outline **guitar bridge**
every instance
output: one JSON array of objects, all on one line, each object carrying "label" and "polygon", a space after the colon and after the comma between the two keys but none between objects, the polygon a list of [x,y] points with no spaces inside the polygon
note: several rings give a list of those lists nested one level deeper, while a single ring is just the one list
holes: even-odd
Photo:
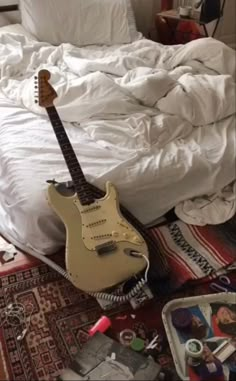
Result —
[{"label": "guitar bridge", "polygon": [[100,245],[97,245],[95,248],[98,255],[101,255],[109,253],[116,250],[117,246],[116,242],[114,241],[109,241]]}]

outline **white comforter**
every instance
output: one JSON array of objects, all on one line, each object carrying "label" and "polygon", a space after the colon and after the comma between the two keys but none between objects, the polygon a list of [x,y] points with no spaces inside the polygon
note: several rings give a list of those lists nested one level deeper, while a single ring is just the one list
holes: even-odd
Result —
[{"label": "white comforter", "polygon": [[45,201],[46,180],[54,178],[59,181],[69,180],[68,172],[45,111],[34,103],[34,76],[40,68],[47,68],[52,72],[51,83],[59,95],[55,103],[88,181],[102,188],[106,180],[112,181],[118,188],[121,202],[145,224],[149,224],[175,206],[179,216],[186,221],[202,224],[223,222],[235,213],[235,120],[235,52],[218,41],[209,38],[194,41],[184,46],[167,47],[145,39],[124,46],[76,48],[67,44],[55,47],[12,34],[5,34],[0,36],[0,186],[0,231],[27,250],[31,249],[44,253],[51,253],[64,243],[64,228]]}]

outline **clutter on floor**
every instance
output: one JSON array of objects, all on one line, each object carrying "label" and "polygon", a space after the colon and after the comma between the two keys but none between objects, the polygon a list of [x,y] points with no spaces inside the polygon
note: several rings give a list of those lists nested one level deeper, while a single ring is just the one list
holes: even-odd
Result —
[{"label": "clutter on floor", "polygon": [[[146,357],[133,350],[102,334],[97,332],[76,355],[71,365],[72,370],[79,376],[78,379],[85,380],[153,380],[157,380],[160,372],[160,366],[150,356]],[[59,379],[64,381],[63,372],[59,378]]]},{"label": "clutter on floor", "polygon": [[[167,336],[177,372],[180,380],[185,381],[197,380],[201,381],[214,380],[220,381],[232,380],[235,375],[236,357],[236,293],[226,293],[205,295],[173,300],[165,305],[162,312],[162,316]],[[78,380],[98,380],[102,379],[119,380],[167,380],[171,375],[161,372],[161,368],[154,360],[155,349],[162,345],[163,338],[158,334],[148,343],[144,338],[137,337],[136,332],[128,328],[119,333],[119,343],[104,335],[112,328],[112,320],[106,316],[102,316],[89,331],[90,338],[83,348],[78,351],[69,369],[64,369],[57,379],[63,381],[69,380],[71,376]],[[127,315],[123,315],[120,320],[126,320]]]},{"label": "clutter on floor", "polygon": [[[234,292],[236,283],[235,249],[236,245],[234,234],[236,222],[234,218],[225,225],[200,227],[186,225],[180,221],[151,230],[163,255],[167,257],[171,269],[170,278],[158,286],[151,284],[151,291],[146,291],[146,298],[142,295],[136,296],[134,303],[118,306],[113,304],[107,309],[97,303],[96,299],[81,292],[59,274],[37,260],[18,251],[12,262],[0,263],[0,303],[2,323],[0,330],[1,343],[0,348],[0,369],[4,371],[4,380],[19,379],[43,381],[49,379],[53,381],[65,370],[68,377],[72,380],[72,374],[68,370],[73,359],[89,340],[93,340],[93,334],[98,331],[140,355],[151,356],[160,367],[160,379],[179,380],[179,376],[175,370],[175,363],[161,318],[162,309],[171,300],[215,293],[225,291]],[[218,361],[223,363],[230,362],[230,381],[236,367],[236,361],[233,342],[228,338],[222,337],[217,347],[212,342],[210,347]],[[201,325],[194,332],[196,342],[185,347],[186,354],[191,349],[200,347],[204,331]],[[185,319],[181,321],[177,312],[174,320],[176,326],[185,324],[190,327],[190,311],[185,312]],[[64,257],[63,251],[51,258],[63,267]],[[5,252],[9,244],[0,238],[0,250]],[[189,379],[196,377],[190,366]],[[194,363],[195,356],[189,356],[188,361]],[[193,339],[187,335],[188,340]],[[234,317],[234,312],[229,316]]]},{"label": "clutter on floor", "polygon": [[[169,296],[155,297],[144,305],[135,310],[129,305],[124,305],[105,311],[99,305],[96,300],[81,292],[59,274],[43,264],[34,262],[31,266],[27,265],[24,269],[1,276],[0,299],[1,309],[5,310],[9,304],[14,303],[33,306],[33,311],[30,320],[30,324],[23,340],[19,341],[17,338],[22,330],[17,327],[13,327],[7,322],[0,328],[1,342],[2,347],[1,352],[0,364],[6,371],[5,380],[19,379],[44,381],[48,379],[55,381],[64,369],[68,369],[77,352],[92,338],[89,334],[101,329],[101,317],[106,316],[102,320],[102,326],[103,334],[124,346],[142,355],[147,351],[145,355],[152,356],[157,364],[161,367],[160,372],[166,375],[168,381],[180,380],[175,371],[175,364],[164,328],[162,323],[161,314],[163,307],[171,300],[178,298],[198,296],[214,293],[210,286],[213,280],[207,282],[197,281],[194,286],[186,288]],[[233,287],[236,282],[236,276],[235,271],[228,275]]]},{"label": "clutter on floor", "polygon": [[177,299],[167,303],[162,312],[162,316],[175,365],[179,376],[181,380],[185,381],[198,379],[202,381],[213,380],[231,380],[230,376],[232,364],[236,365],[236,292],[224,292],[218,294],[206,295]]}]

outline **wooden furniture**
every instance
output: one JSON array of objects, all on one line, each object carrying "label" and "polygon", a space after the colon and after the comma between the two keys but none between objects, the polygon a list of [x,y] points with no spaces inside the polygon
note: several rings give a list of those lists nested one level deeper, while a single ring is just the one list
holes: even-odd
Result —
[{"label": "wooden furniture", "polygon": [[[212,20],[210,21],[216,21],[216,24],[210,36],[207,27],[207,23],[208,25],[209,21],[201,21],[199,13],[195,13],[193,16],[189,17],[183,17],[179,15],[178,9],[165,10],[157,14],[156,17],[164,19],[170,31],[171,35],[171,36],[175,41],[175,36],[179,22],[184,21],[188,21],[196,24],[203,28],[204,35],[203,33],[202,35],[199,29],[198,37],[214,37],[215,35],[220,21],[223,16],[226,0],[223,0],[222,3],[219,15],[219,17]],[[195,34],[192,32],[191,30],[191,34]]]}]

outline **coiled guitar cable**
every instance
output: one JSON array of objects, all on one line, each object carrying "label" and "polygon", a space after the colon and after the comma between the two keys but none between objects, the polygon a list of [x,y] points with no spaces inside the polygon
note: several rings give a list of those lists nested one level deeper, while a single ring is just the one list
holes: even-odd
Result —
[{"label": "coiled guitar cable", "polygon": [[144,255],[141,253],[134,251],[136,252],[130,252],[130,254],[128,255],[135,257],[135,258],[139,258],[143,257],[147,263],[147,264],[144,277],[140,279],[137,283],[127,294],[123,295],[116,295],[112,293],[102,292],[96,292],[94,293],[88,292],[88,294],[98,299],[106,300],[107,301],[120,303],[124,303],[129,301],[140,292],[147,283],[148,281],[148,274],[150,267],[150,262],[148,258]]},{"label": "coiled guitar cable", "polygon": [[[139,258],[143,257],[147,264],[144,277],[141,278],[137,283],[127,294],[121,295],[116,295],[115,293],[101,292],[85,292],[89,295],[98,299],[112,302],[117,303],[124,303],[129,301],[141,291],[148,281],[148,274],[150,267],[150,262],[148,258],[143,254],[137,251],[131,251],[127,254],[135,258]],[[29,249],[29,254],[35,257],[43,262],[56,271],[70,282],[70,277],[66,270],[44,255],[35,252]]]}]

